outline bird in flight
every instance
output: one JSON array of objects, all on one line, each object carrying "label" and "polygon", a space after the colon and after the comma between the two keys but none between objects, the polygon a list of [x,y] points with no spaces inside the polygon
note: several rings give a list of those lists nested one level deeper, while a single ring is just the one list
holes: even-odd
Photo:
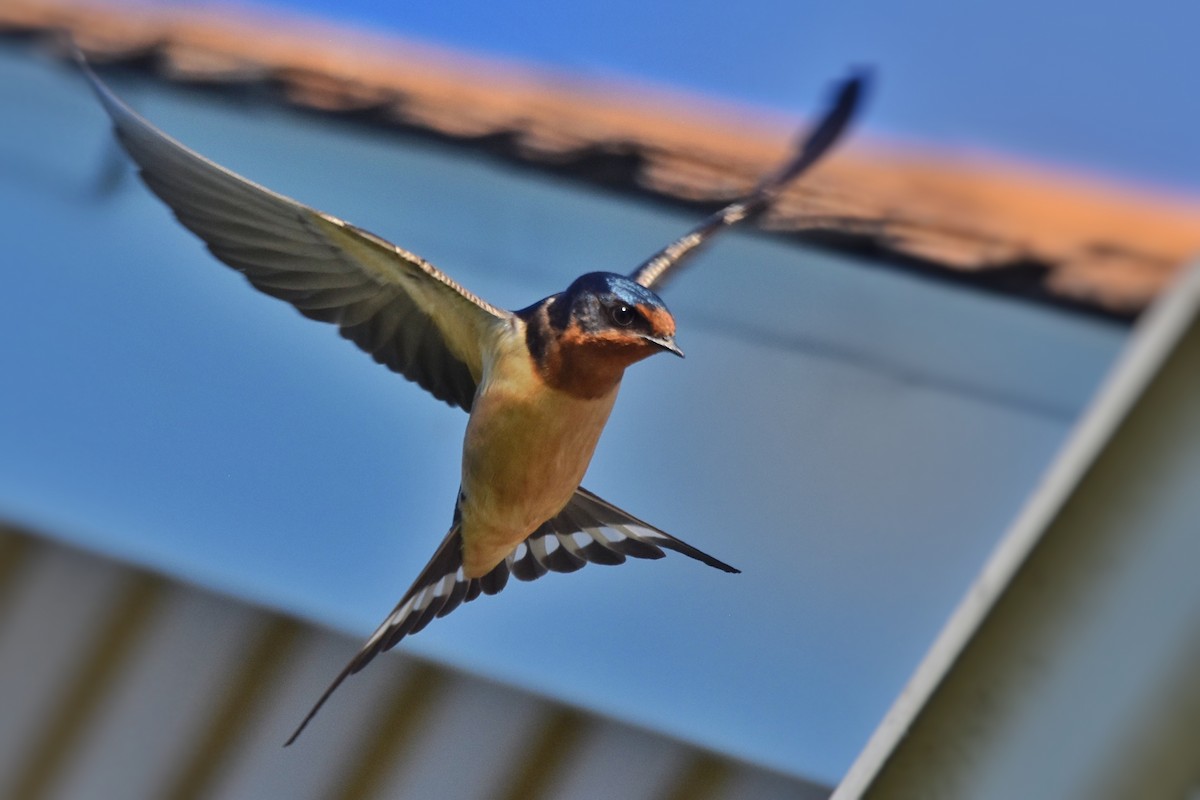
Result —
[{"label": "bird in flight", "polygon": [[478,297],[423,259],[353,225],[257,185],[185,147],[136,114],[101,81],[78,53],[76,57],[113,124],[116,137],[139,168],[144,182],[219,259],[244,275],[255,288],[293,304],[304,316],[338,325],[341,334],[386,366],[469,415],[463,443],[461,482],[450,529],[408,591],[322,695],[286,743],[291,744],[341,683],[404,638],[480,595],[501,592],[510,576],[529,582],[549,572],[575,572],[587,563],[620,564],[627,558],[658,559],[669,549],[729,573],[739,571],[604,500],[580,486],[628,366],[657,353],[683,354],[675,342],[675,320],[656,292],[705,243],[722,230],[762,214],[787,184],[816,163],[843,134],[864,93],[865,75],[852,76],[836,87],[831,105],[818,124],[799,139],[792,155],[744,198],[723,208],[626,275],[603,272],[583,274],[562,291],[514,312],[500,309]]}]

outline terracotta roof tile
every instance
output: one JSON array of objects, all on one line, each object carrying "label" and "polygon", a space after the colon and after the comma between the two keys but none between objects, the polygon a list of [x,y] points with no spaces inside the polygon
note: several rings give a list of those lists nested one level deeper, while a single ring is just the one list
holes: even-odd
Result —
[{"label": "terracotta roof tile", "polygon": [[[515,159],[583,174],[608,184],[689,202],[716,203],[736,196],[785,152],[789,133],[781,123],[728,106],[639,87],[600,84],[291,17],[230,8],[200,10],[128,3],[99,5],[79,0],[6,0],[0,7],[0,32],[36,35],[67,31],[94,60],[141,60],[169,79],[232,84],[266,82],[278,87],[285,102],[327,112],[369,113],[372,120],[478,143]],[[1135,314],[1164,286],[1182,263],[1200,252],[1200,199],[1164,196],[1012,164],[855,143],[839,151],[784,197],[762,226],[807,240],[869,253],[934,274],[950,275],[1021,294],[1118,315]]]}]

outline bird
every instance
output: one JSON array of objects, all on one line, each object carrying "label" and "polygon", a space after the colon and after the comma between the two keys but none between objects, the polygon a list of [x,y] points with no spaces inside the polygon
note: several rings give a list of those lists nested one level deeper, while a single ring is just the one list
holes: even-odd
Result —
[{"label": "bird", "polygon": [[627,274],[594,271],[576,278],[567,288],[516,311],[503,310],[480,298],[424,259],[354,225],[265,188],[192,151],[137,114],[103,82],[76,48],[75,58],[112,123],[117,140],[139,169],[144,183],[218,259],[242,274],[254,288],[292,304],[303,316],[337,325],[343,337],[438,399],[469,413],[462,446],[461,482],[448,531],[410,588],[326,689],[284,745],[292,745],[339,686],[383,652],[479,595],[500,593],[510,577],[529,582],[550,572],[571,573],[588,563],[616,565],[629,558],[660,559],[668,549],[730,574],[739,570],[602,499],[580,485],[628,367],[659,352],[684,356],[675,340],[677,323],[657,292],[717,233],[763,215],[787,185],[821,159],[843,136],[863,97],[869,74],[861,69],[835,85],[826,111],[812,128],[802,131],[787,159],[743,197],[713,214]]}]

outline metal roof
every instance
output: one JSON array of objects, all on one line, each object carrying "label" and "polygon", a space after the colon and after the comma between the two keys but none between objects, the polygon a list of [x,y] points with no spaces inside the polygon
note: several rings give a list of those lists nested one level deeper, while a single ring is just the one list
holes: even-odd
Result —
[{"label": "metal roof", "polygon": [[1063,450],[987,563],[835,794],[834,799],[933,797],[1007,798],[1016,796],[1061,798],[1192,797],[1200,787],[1196,750],[1200,737],[1200,638],[1199,535],[1200,428],[1196,419],[1200,382],[1200,267],[1191,268],[1148,313]]},{"label": "metal roof", "polygon": [[690,798],[821,798],[829,788],[755,767],[645,730],[407,655],[390,657],[375,668],[290,749],[281,745],[312,698],[312,685],[335,673],[356,640],[162,576],[54,544],[43,537],[0,524],[0,683],[6,702],[0,721],[0,796],[11,798],[274,798],[329,800],[412,796],[486,800]]}]

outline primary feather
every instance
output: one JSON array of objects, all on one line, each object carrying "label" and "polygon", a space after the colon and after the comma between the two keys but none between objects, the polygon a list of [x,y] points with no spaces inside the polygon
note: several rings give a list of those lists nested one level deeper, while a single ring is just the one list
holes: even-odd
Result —
[{"label": "primary feather", "polygon": [[217,258],[242,273],[258,290],[292,303],[304,316],[338,325],[342,334],[385,365],[428,390],[434,397],[469,411],[482,373],[482,346],[512,315],[478,298],[424,260],[368,232],[256,184],[190,150],[143,119],[111,92],[84,63],[83,70],[112,120],[119,141],[140,168],[143,180],[173,211],[182,224],[202,239]]},{"label": "primary feather", "polygon": [[768,209],[785,186],[796,179],[821,159],[841,137],[861,104],[867,81],[866,73],[849,78],[838,87],[832,103],[817,125],[800,137],[791,157],[774,172],[762,179],[748,195],[714,213],[690,231],[650,257],[630,274],[632,280],[650,289],[660,290],[713,236],[726,229],[758,216]]}]

